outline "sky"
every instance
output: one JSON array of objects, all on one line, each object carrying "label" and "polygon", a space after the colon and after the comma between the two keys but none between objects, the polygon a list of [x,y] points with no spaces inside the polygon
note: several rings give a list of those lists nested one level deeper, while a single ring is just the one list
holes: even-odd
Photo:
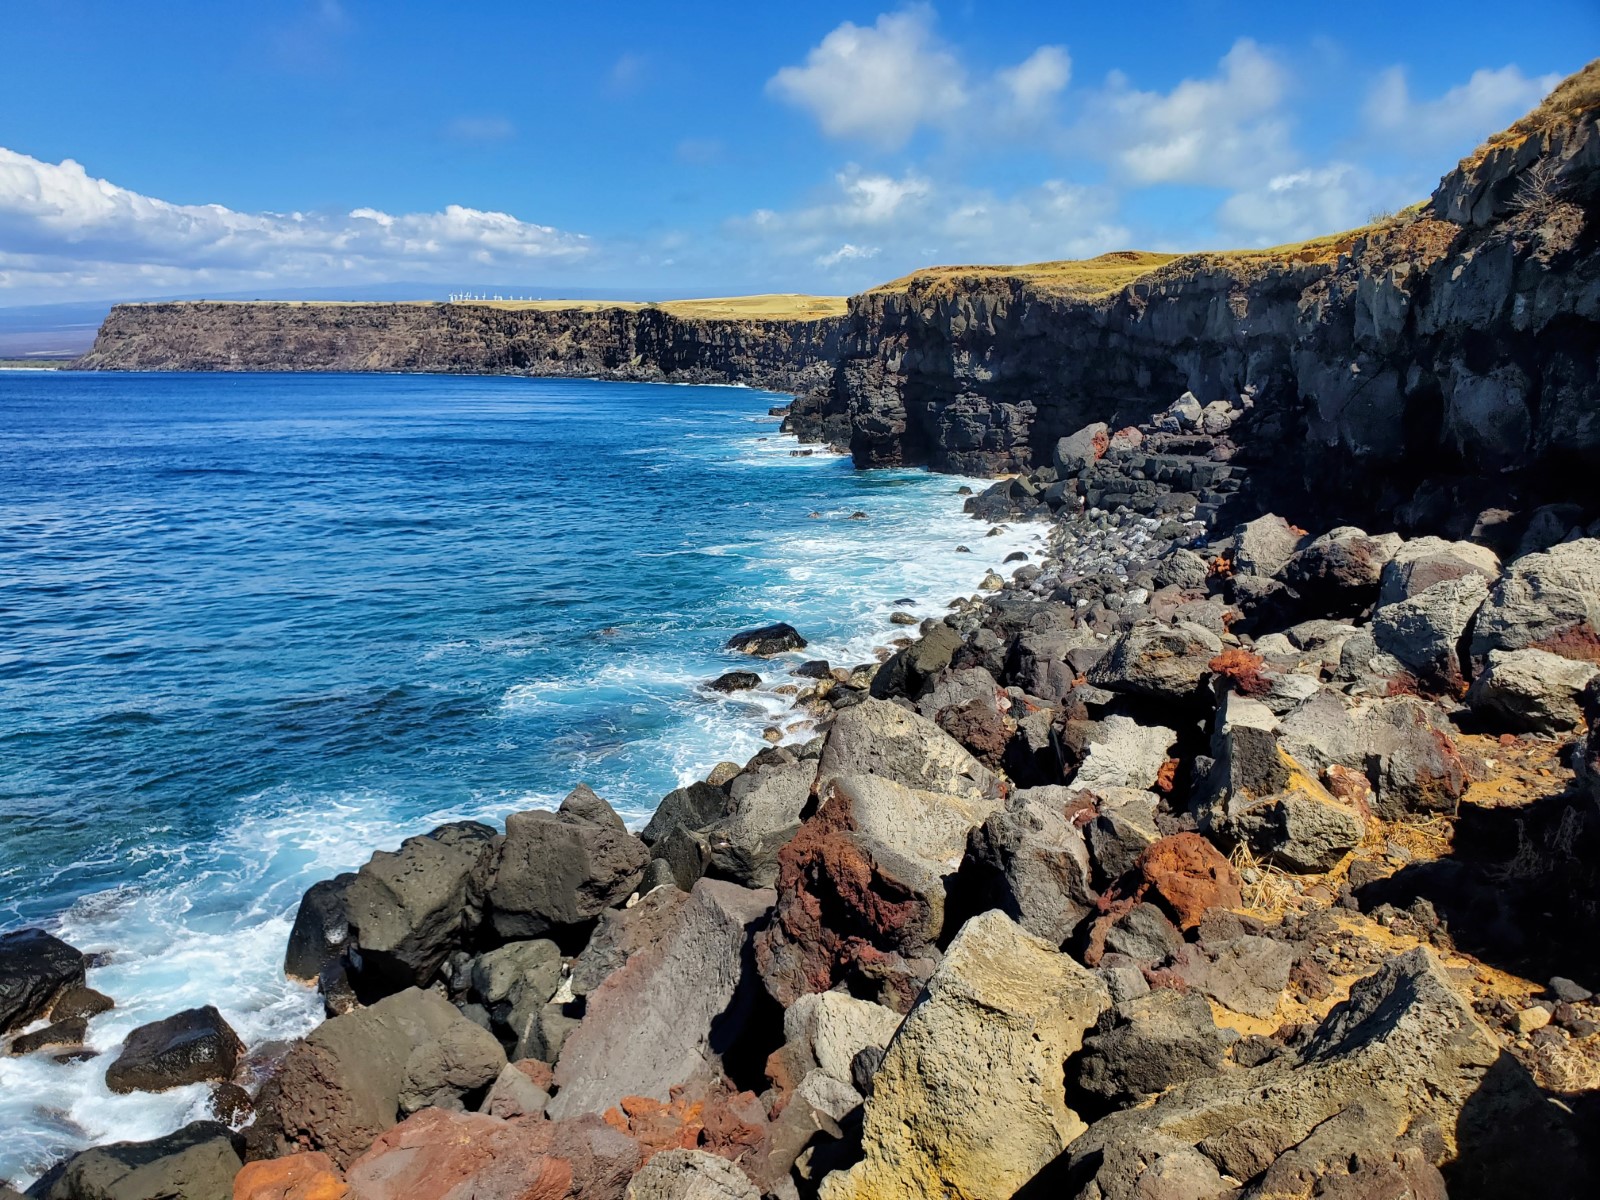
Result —
[{"label": "sky", "polygon": [[420,299],[484,285],[537,295],[696,296],[759,292],[850,293],[930,264],[1039,262],[1125,249],[1183,250],[1274,245],[1351,227],[1424,198],[1453,163],[1600,51],[1600,2],[1528,0],[1509,21],[1503,2],[1284,4],[1282,0],[1109,3],[632,3],[569,5],[523,0],[450,5],[394,0],[161,0],[0,0],[0,306],[105,299],[415,285]]}]

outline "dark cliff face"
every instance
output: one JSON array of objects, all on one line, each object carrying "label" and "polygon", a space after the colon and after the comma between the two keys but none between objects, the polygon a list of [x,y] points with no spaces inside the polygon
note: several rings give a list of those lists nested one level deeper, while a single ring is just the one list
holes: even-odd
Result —
[{"label": "dark cliff face", "polygon": [[490,373],[708,383],[738,382],[792,392],[814,388],[830,377],[843,319],[774,320],[681,318],[657,308],[544,310],[504,309],[468,304],[311,304],[198,302],[116,306],[103,324],[92,350],[78,364],[86,369],[238,371],[342,371]]},{"label": "dark cliff face", "polygon": [[1092,420],[1129,425],[1190,391],[1203,403],[1246,392],[1255,398],[1248,429],[1239,430],[1254,480],[1252,499],[1315,520],[1386,518],[1403,526],[1436,526],[1443,514],[1472,506],[1593,496],[1600,457],[1600,139],[1594,102],[1600,73],[1591,66],[1579,99],[1457,169],[1422,209],[1341,242],[1283,255],[1196,255],[1160,267],[1114,295],[1087,300],[1054,296],[1022,275],[988,272],[915,276],[903,290],[879,290],[853,298],[836,371],[828,386],[797,401],[791,425],[800,436],[847,446],[859,465],[922,464],[940,470],[990,474],[1048,464],[1054,443]]}]

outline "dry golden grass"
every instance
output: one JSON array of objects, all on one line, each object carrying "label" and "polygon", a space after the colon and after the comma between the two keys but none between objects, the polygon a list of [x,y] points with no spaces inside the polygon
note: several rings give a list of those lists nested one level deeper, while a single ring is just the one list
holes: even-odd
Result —
[{"label": "dry golden grass", "polygon": [[1491,136],[1472,154],[1462,161],[1464,168],[1479,163],[1492,151],[1500,147],[1517,145],[1530,136],[1543,133],[1562,124],[1575,123],[1591,112],[1600,108],[1600,59],[1596,59],[1560,83],[1537,108],[1504,130]]},{"label": "dry golden grass", "polygon": [[1022,280],[1037,290],[1048,294],[1087,299],[1113,294],[1157,268],[1177,259],[1179,255],[1141,251],[1116,251],[1085,260],[1063,260],[1012,266],[965,265],[926,268],[874,288],[872,292],[899,292],[907,290],[914,282],[948,281],[952,284],[974,278],[1001,276]]},{"label": "dry golden grass", "polygon": [[847,312],[847,298],[801,294],[765,294],[756,295],[668,301],[653,303],[594,300],[462,301],[455,303],[511,310],[559,311],[597,311],[611,309],[634,311],[657,308],[674,316],[695,319],[775,319],[806,320],[842,316]]}]

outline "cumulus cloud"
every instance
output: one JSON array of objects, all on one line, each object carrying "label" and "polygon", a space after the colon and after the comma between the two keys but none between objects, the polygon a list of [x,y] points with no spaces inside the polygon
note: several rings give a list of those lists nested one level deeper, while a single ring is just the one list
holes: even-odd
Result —
[{"label": "cumulus cloud", "polygon": [[1385,70],[1370,89],[1362,111],[1369,129],[1393,146],[1414,151],[1445,151],[1464,153],[1483,138],[1515,120],[1537,105],[1560,81],[1560,75],[1529,77],[1513,65],[1495,69],[1479,69],[1465,82],[1430,100],[1413,98],[1404,68],[1398,65]]},{"label": "cumulus cloud", "polygon": [[259,282],[359,283],[403,279],[452,279],[469,270],[480,278],[484,269],[582,257],[591,248],[587,238],[499,213],[452,205],[433,213],[392,214],[369,207],[343,214],[243,213],[218,205],[179,205],[137,193],[91,175],[73,159],[52,164],[0,147],[0,288],[47,287],[59,294],[159,286],[171,289]]},{"label": "cumulus cloud", "polygon": [[1027,115],[1041,114],[1069,82],[1071,77],[1071,60],[1066,48],[1058,46],[1041,46],[1017,66],[997,72],[996,79],[1017,112]]},{"label": "cumulus cloud", "polygon": [[1090,102],[1088,114],[1077,135],[1091,152],[1110,161],[1126,179],[1136,184],[1174,183],[1235,186],[1259,179],[1262,173],[1288,164],[1292,158],[1288,139],[1289,125],[1282,108],[1290,76],[1276,58],[1250,39],[1240,39],[1220,61],[1218,72],[1210,78],[1184,80],[1167,93],[1136,90],[1121,73],[1113,73],[1106,88]]},{"label": "cumulus cloud", "polygon": [[788,211],[761,210],[728,223],[731,235],[759,245],[763,256],[780,265],[821,267],[830,286],[855,288],[935,263],[1018,263],[1090,256],[1129,245],[1129,231],[1115,220],[1116,197],[1106,189],[1054,181],[1006,195],[959,185],[939,185],[914,171],[892,176],[852,167],[838,174],[813,204]]},{"label": "cumulus cloud", "polygon": [[1222,227],[1252,245],[1269,246],[1321,236],[1362,225],[1378,214],[1410,202],[1403,184],[1375,175],[1371,170],[1344,161],[1275,175],[1260,186],[1235,193],[1222,204],[1217,216]]},{"label": "cumulus cloud", "polygon": [[769,94],[812,113],[828,136],[861,139],[890,149],[904,144],[922,124],[935,124],[953,115],[968,103],[966,75],[958,59],[934,34],[932,9],[922,4],[898,12],[880,15],[874,26],[862,27],[848,21],[841,24],[808,53],[803,65],[783,67],[767,84]]}]

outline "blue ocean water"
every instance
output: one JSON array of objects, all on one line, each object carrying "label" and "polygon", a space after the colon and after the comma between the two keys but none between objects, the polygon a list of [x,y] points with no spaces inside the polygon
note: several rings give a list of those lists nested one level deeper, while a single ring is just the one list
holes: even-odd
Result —
[{"label": "blue ocean water", "polygon": [[[195,1004],[216,1003],[252,1047],[306,1031],[320,1014],[314,996],[281,978],[282,948],[302,889],[440,821],[550,805],[583,780],[637,823],[669,789],[760,748],[768,724],[807,736],[776,687],[804,656],[860,663],[892,635],[891,610],[937,615],[1015,548],[1037,548],[1036,529],[991,536],[960,512],[959,479],[910,471],[857,472],[835,455],[796,456],[766,410],[786,398],[744,389],[478,377],[0,373],[0,929],[40,923],[107,959],[90,977],[119,1007],[91,1023],[91,1046],[112,1053],[133,1026]],[[28,1179],[61,1153],[99,1140],[155,1136],[205,1112],[206,1089],[117,1098],[103,1087],[105,1057],[74,1065],[39,1056],[0,1061],[0,1178]],[[788,619],[814,642],[804,655],[762,666],[762,692],[721,698],[699,685],[745,661],[718,648],[738,627]]]}]

